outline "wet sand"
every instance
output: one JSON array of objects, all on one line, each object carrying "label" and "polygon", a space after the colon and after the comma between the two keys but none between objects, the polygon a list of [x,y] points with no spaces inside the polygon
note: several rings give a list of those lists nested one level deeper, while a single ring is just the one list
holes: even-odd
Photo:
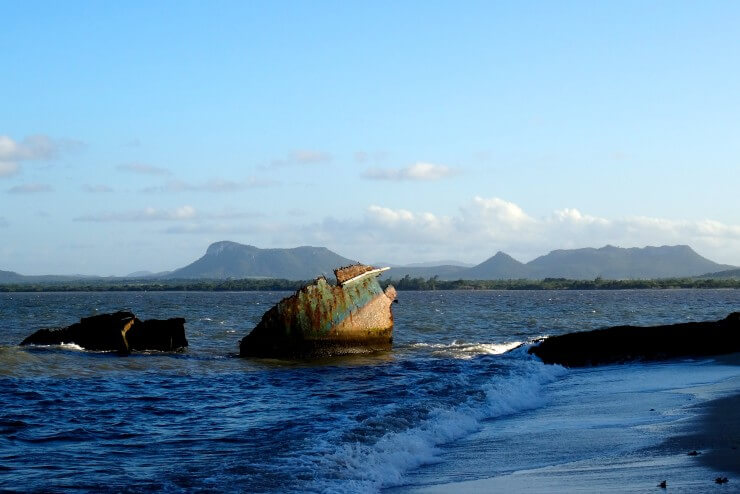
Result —
[{"label": "wet sand", "polygon": [[[557,493],[584,492],[737,492],[740,487],[740,376],[722,382],[689,387],[676,391],[689,395],[695,403],[672,411],[660,410],[654,413],[666,412],[667,422],[650,426],[650,433],[665,438],[661,443],[627,452],[605,451],[601,454],[584,460],[555,464],[539,468],[518,471],[485,479],[439,484],[411,490],[415,492],[434,493],[452,492],[463,493],[508,492]],[[740,355],[717,359],[717,363],[733,366],[740,364]],[[720,486],[713,481],[718,477],[728,477],[728,483]],[[650,402],[638,399],[634,404],[641,408]],[[667,482],[668,490],[664,491],[657,484],[663,480]],[[695,449],[699,454],[695,456],[687,454]],[[602,434],[609,434],[610,430],[602,430]]]},{"label": "wet sand", "polygon": [[699,463],[729,478],[733,476],[737,477],[738,488],[740,488],[740,393],[734,395],[709,401],[696,407],[699,414],[697,418],[688,425],[684,433],[667,439],[656,452],[675,453],[695,451],[699,453],[695,458]]}]

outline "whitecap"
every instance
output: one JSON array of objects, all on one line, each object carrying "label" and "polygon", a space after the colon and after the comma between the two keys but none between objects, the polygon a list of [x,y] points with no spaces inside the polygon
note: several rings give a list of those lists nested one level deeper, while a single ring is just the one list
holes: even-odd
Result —
[{"label": "whitecap", "polygon": [[413,343],[411,346],[415,348],[430,348],[433,355],[464,359],[469,359],[479,355],[495,355],[502,354],[520,346],[523,342],[519,341],[500,343],[470,342],[464,342],[455,340],[448,344]]},{"label": "whitecap", "polygon": [[417,426],[401,432],[386,433],[371,445],[357,442],[344,444],[331,453],[315,451],[315,461],[319,470],[327,473],[326,477],[317,479],[312,487],[320,492],[376,492],[382,488],[402,484],[404,474],[410,470],[436,461],[440,446],[467,436],[481,428],[481,421],[539,407],[546,403],[542,393],[542,386],[568,371],[559,366],[544,365],[533,360],[522,362],[522,367],[507,376],[498,376],[481,388],[486,398],[482,400],[470,399],[459,406],[432,410],[429,417]]}]

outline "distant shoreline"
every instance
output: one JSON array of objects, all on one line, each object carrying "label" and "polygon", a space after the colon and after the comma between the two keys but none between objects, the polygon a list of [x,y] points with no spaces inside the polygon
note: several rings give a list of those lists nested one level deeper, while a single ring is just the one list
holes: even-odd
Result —
[{"label": "distant shoreline", "polygon": [[[669,289],[740,289],[740,279],[684,278],[651,279],[645,280],[609,280],[598,278],[591,280],[572,280],[561,278],[547,278],[543,280],[461,280],[447,281],[434,278],[413,278],[405,277],[398,280],[388,279],[380,281],[383,287],[393,284],[399,291],[470,290],[600,290]],[[41,292],[120,292],[175,291],[216,292],[235,291],[295,291],[310,282],[279,279],[240,279],[234,280],[92,280],[28,283],[8,283],[0,284],[0,293]]]}]

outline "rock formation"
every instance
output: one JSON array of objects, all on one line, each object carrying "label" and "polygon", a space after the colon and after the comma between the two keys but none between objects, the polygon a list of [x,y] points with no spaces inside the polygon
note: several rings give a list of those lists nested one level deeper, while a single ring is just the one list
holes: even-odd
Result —
[{"label": "rock formation", "polygon": [[630,326],[619,326],[596,330],[572,333],[548,338],[529,349],[529,353],[537,356],[544,362],[550,364],[559,364],[569,367],[577,367],[608,364],[637,360],[659,360],[684,357],[701,357],[740,352],[740,312],[733,312],[724,319],[717,321],[683,323],[648,327]]},{"label": "rock formation", "polygon": [[37,331],[22,341],[20,345],[57,345],[65,343],[75,344],[87,350],[100,351],[114,351],[124,355],[128,354],[132,351],[154,350],[163,351],[178,351],[188,346],[184,328],[185,319],[175,318],[164,320],[151,320],[141,321],[131,312],[120,311],[115,313],[98,315],[86,318],[82,318],[79,322],[63,328],[45,328]]}]

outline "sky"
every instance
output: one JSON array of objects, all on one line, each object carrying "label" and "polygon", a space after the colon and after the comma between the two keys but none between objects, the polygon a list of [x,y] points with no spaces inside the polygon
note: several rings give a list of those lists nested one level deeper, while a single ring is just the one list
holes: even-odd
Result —
[{"label": "sky", "polygon": [[728,1],[511,2],[471,1],[346,2],[332,1],[97,2],[0,0],[2,71],[0,79],[0,269],[29,274],[73,274],[123,275],[140,270],[160,271],[180,268],[201,256],[212,241],[230,240],[263,248],[318,245],[363,262],[404,263],[449,260],[478,263],[501,250],[524,262],[558,248],[687,244],[717,263],[740,264],[740,3]]}]

